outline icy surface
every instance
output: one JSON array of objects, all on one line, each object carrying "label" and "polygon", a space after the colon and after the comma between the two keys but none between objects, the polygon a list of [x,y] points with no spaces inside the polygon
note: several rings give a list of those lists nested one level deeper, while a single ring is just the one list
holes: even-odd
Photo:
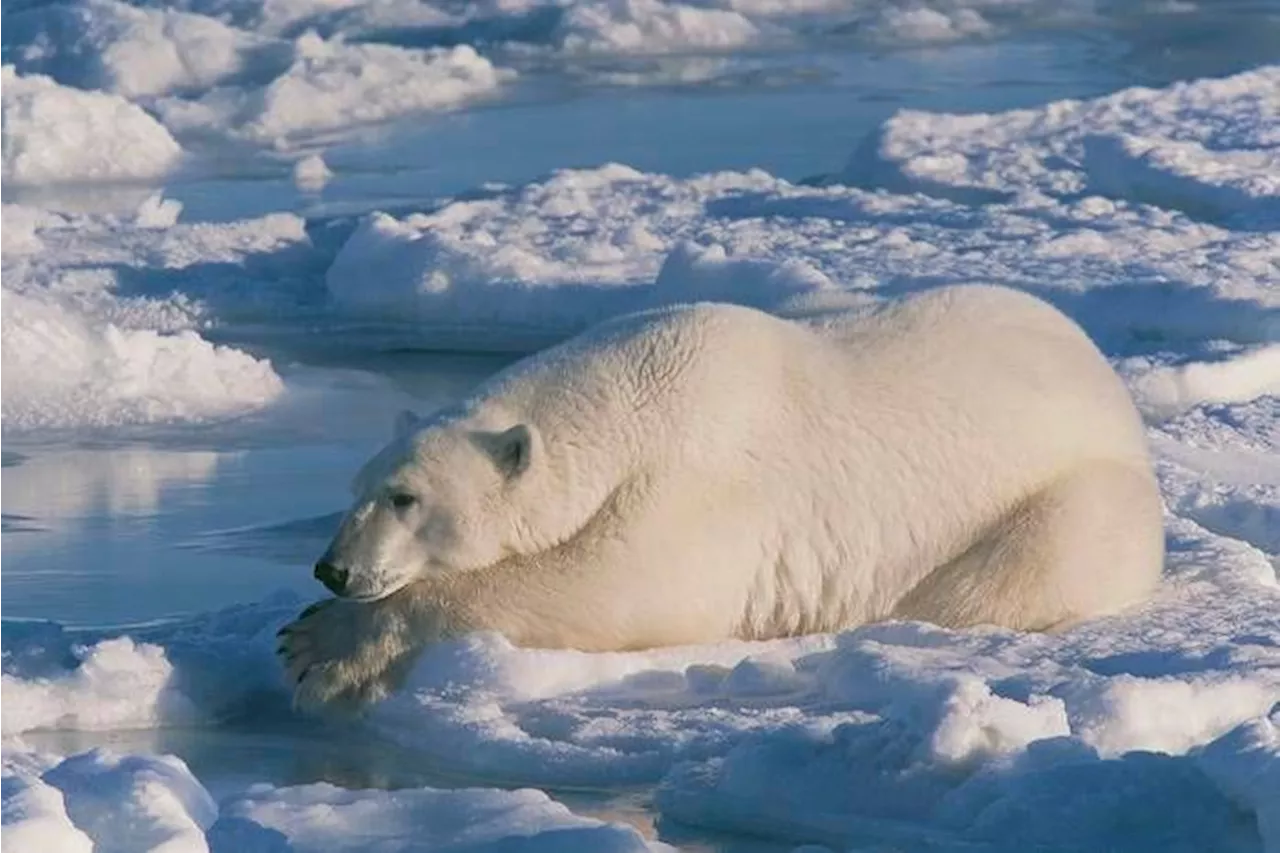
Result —
[{"label": "icy surface", "polygon": [[4,390],[3,415],[6,428],[90,427],[177,420],[202,420],[233,415],[265,405],[282,391],[282,382],[268,363],[231,348],[212,345],[190,330],[170,332],[103,325],[56,302],[39,300],[17,293],[5,293],[3,356],[9,381]]},{"label": "icy surface", "polygon": [[325,40],[311,32],[297,38],[290,66],[263,89],[217,89],[198,100],[164,99],[156,107],[167,125],[178,131],[214,131],[229,125],[236,136],[285,148],[292,142],[417,113],[453,108],[493,92],[513,74],[495,67],[469,46],[421,50],[382,45],[357,45]]},{"label": "icy surface", "polygon": [[41,184],[83,181],[114,181],[154,178],[174,168],[181,154],[181,147],[161,124],[134,104],[118,96],[100,92],[87,92],[59,85],[53,79],[39,75],[21,76],[9,64],[3,68],[3,180],[17,184]]},{"label": "icy surface", "polygon": [[[1166,509],[1169,556],[1161,592],[1133,611],[1052,635],[891,623],[825,636],[614,654],[518,649],[492,633],[456,638],[426,651],[404,690],[357,720],[309,722],[293,716],[273,653],[275,631],[304,605],[293,595],[121,630],[8,620],[4,623],[5,840],[50,849],[401,850],[428,838],[449,849],[642,850],[646,840],[625,825],[582,819],[537,790],[494,791],[493,785],[564,789],[657,785],[654,809],[665,822],[845,849],[1280,851],[1280,349],[1280,233],[1277,229],[1277,68],[993,115],[898,114],[858,148],[843,175],[800,185],[759,170],[678,177],[609,164],[389,212],[188,222],[177,204],[143,189],[128,213],[71,214],[6,204],[3,214],[5,439],[35,440],[55,428],[115,438],[137,423],[185,424],[196,437],[215,420],[240,419],[278,430],[288,406],[308,398],[306,437],[358,401],[392,397],[347,397],[255,352],[280,340],[327,363],[420,346],[521,352],[622,311],[692,299],[732,300],[801,318],[957,281],[1001,282],[1046,296],[1085,326],[1127,381],[1146,417]],[[128,94],[190,132],[233,115],[229,132],[262,145],[290,144],[405,113],[453,108],[506,83],[499,65],[468,46],[363,44],[346,38],[412,20],[419,31],[531,39],[530,55],[729,49],[785,39],[832,14],[836,4],[735,0],[713,3],[504,3],[381,8],[239,1],[173,11],[93,2],[67,39],[23,60],[53,74],[62,62],[94,73],[80,82]],[[373,740],[481,787],[382,791],[241,779],[226,797],[176,759],[72,749],[46,755],[23,740],[96,731],[219,730],[249,721],[320,730],[324,740]],[[990,38],[1034,4],[843,4],[862,38]],[[291,534],[310,558],[335,519],[323,514],[222,531],[213,539],[263,551]],[[5,170],[10,177],[10,94],[121,100],[5,73]],[[93,472],[76,457],[59,477],[67,516],[93,497]],[[155,482],[145,494],[115,497],[134,518],[166,512],[166,495]],[[211,40],[207,65],[178,69],[165,58],[197,39]],[[307,150],[283,158],[301,186],[328,169]],[[194,453],[173,464],[197,480],[220,460]],[[6,548],[33,523],[6,515]],[[262,95],[276,85],[305,93],[274,105]],[[18,14],[52,28],[42,8]]]},{"label": "icy surface", "polygon": [[300,189],[307,192],[319,192],[329,180],[333,174],[319,154],[313,154],[299,160],[295,163],[293,173],[295,185]]},{"label": "icy surface", "polygon": [[992,115],[946,115],[909,111],[899,113],[859,151],[846,170],[850,179],[898,190],[913,190],[953,199],[1066,198],[1095,195],[1129,199],[1187,212],[1194,217],[1275,227],[1280,220],[1280,66],[1271,66],[1223,79],[1193,81],[1161,90],[1134,88],[1092,101],[1062,101],[1039,108]]},{"label": "icy surface", "polygon": [[418,850],[519,853],[636,853],[667,848],[659,844],[649,845],[634,828],[574,816],[568,809],[536,790],[503,791],[490,789],[379,791],[351,791],[323,783],[282,789],[259,786],[223,805],[220,821],[209,836],[213,851],[272,851],[287,838],[288,849],[300,853],[345,853],[373,850],[391,853]]},{"label": "icy surface", "polygon": [[243,71],[255,50],[262,50],[268,41],[228,25],[216,17],[167,8],[146,8],[112,0],[87,0],[81,3],[38,6],[15,16],[5,41],[24,43],[23,65],[56,77],[60,82],[85,89],[100,89],[130,98],[205,89]]},{"label": "icy surface", "polygon": [[[517,327],[555,339],[614,313],[700,297],[736,301],[795,316],[953,281],[997,282],[1029,289],[1057,303],[1117,352],[1138,342],[1227,340],[1258,344],[1280,335],[1280,305],[1273,280],[1280,239],[1274,231],[1233,230],[1199,221],[1182,212],[1093,196],[1070,200],[1041,199],[977,207],[922,195],[898,195],[844,186],[800,187],[759,172],[714,174],[681,180],[610,165],[596,170],[561,172],[542,183],[401,218],[374,213],[357,227],[327,273],[328,288],[337,307],[370,317],[416,317],[424,330],[461,322],[477,327],[473,346],[501,344],[493,338]],[[1240,382],[1263,389],[1274,362],[1264,352],[1246,377]]]},{"label": "icy surface", "polygon": [[[8,205],[4,209],[4,306],[2,347],[7,382],[3,385],[3,421],[6,432],[75,427],[112,427],[126,424],[217,420],[257,409],[276,399],[283,391],[283,382],[268,362],[228,346],[214,345],[198,335],[202,309],[190,297],[200,295],[200,282],[213,286],[238,282],[251,302],[262,298],[248,293],[253,281],[236,268],[252,257],[307,243],[300,218],[284,215],[226,225],[177,225],[179,208],[156,197],[144,198],[133,217],[89,216],[66,218]],[[171,282],[180,276],[189,292],[174,292]]]}]

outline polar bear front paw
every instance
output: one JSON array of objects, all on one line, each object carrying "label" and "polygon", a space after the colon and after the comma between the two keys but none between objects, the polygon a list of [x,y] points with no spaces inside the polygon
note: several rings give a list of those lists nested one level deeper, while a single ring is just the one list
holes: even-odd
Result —
[{"label": "polar bear front paw", "polygon": [[303,709],[336,708],[353,711],[383,698],[402,682],[420,645],[412,642],[403,620],[389,601],[359,602],[330,599],[308,606],[295,621],[280,629],[278,651],[294,690],[294,706]]}]

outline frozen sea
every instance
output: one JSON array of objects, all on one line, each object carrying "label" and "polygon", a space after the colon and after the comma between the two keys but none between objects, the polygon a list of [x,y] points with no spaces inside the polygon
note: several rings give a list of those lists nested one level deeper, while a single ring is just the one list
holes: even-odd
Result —
[{"label": "frozen sea", "polygon": [[[634,851],[1154,851],[1280,853],[1280,5],[1270,0],[479,0],[182,0],[176,3],[26,0],[3,7],[3,571],[3,842],[12,851]],[[604,655],[514,648],[494,634],[461,638],[428,650],[403,691],[354,721],[296,715],[272,654],[275,630],[323,592],[309,572],[345,505],[350,475],[387,437],[397,411],[442,407],[509,362],[618,312],[699,298],[737,301],[795,317],[967,280],[1003,283],[1045,296],[1080,321],[1127,380],[1146,418],[1167,510],[1166,584],[1147,606],[1053,636],[893,622],[829,636]]]}]

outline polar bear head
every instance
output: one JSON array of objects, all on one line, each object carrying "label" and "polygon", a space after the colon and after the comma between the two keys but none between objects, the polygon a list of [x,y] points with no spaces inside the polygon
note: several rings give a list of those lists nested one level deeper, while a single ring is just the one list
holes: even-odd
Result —
[{"label": "polar bear head", "polygon": [[315,577],[339,597],[369,600],[385,597],[421,576],[464,571],[491,565],[513,554],[528,553],[543,545],[530,518],[545,516],[545,506],[554,504],[540,475],[544,456],[538,429],[521,422],[498,429],[479,428],[470,417],[448,414],[423,421],[407,411],[398,418],[395,438],[360,471],[352,485],[356,498],[333,541],[315,567]]}]

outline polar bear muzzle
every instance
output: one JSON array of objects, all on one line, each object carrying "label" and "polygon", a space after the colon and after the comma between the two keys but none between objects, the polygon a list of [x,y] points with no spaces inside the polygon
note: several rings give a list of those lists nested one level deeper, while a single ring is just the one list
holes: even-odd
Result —
[{"label": "polar bear muzzle", "polygon": [[322,559],[315,564],[314,577],[333,593],[340,596],[344,594],[349,576],[349,571],[339,568],[326,560]]}]

